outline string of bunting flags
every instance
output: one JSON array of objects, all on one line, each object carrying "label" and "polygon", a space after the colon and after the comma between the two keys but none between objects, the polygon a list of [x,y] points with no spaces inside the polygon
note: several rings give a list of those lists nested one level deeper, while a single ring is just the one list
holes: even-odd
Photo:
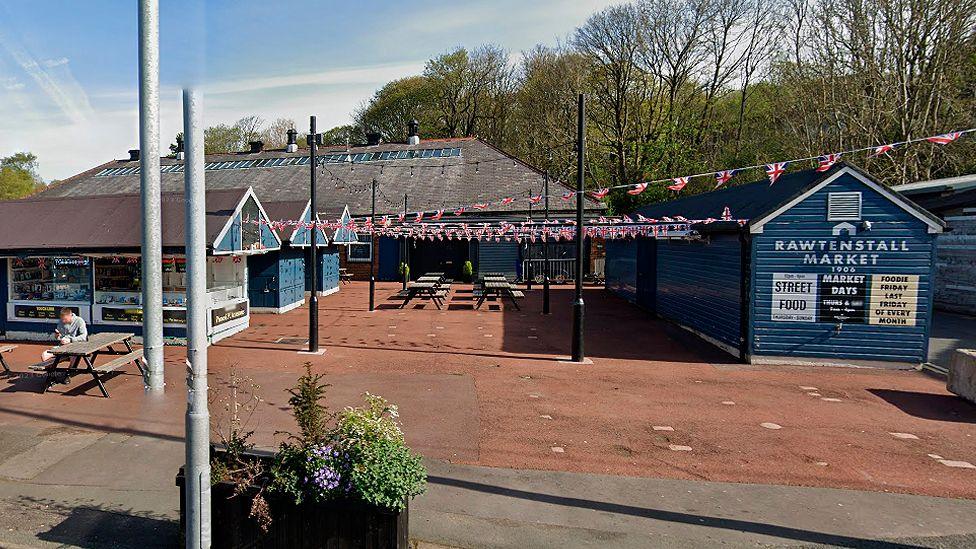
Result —
[{"label": "string of bunting flags", "polygon": [[[547,239],[573,241],[577,233],[575,219],[540,221],[529,220],[518,222],[504,221],[471,223],[451,221],[439,222],[435,215],[430,221],[411,220],[395,225],[391,216],[385,215],[378,219],[375,226],[370,219],[359,222],[352,220],[344,223],[336,221],[324,221],[312,222],[289,220],[266,222],[260,219],[248,222],[259,224],[267,224],[274,230],[289,228],[331,230],[347,230],[355,233],[389,237],[434,240],[483,240],[529,242],[543,241]],[[725,207],[719,218],[689,219],[681,216],[649,218],[639,214],[634,218],[626,215],[614,217],[603,216],[588,222],[584,229],[585,236],[612,239],[644,237],[664,238],[690,236],[693,232],[693,227],[700,224],[706,225],[717,222],[734,222],[741,226],[749,220],[734,218],[729,207]]]},{"label": "string of bunting flags", "polygon": [[[948,145],[971,133],[976,132],[976,127],[931,136],[813,156],[700,173],[691,175],[654,180],[637,183],[604,187],[584,192],[596,200],[604,200],[613,189],[626,189],[627,195],[638,196],[653,184],[666,184],[666,189],[679,193],[694,179],[706,177],[715,179],[714,190],[726,185],[738,174],[750,170],[763,170],[772,186],[786,172],[788,167],[799,163],[813,161],[817,172],[825,172],[846,157],[867,152],[870,158],[879,158],[899,148],[918,143],[929,143],[941,146]],[[525,199],[530,205],[537,205],[547,198],[570,201],[583,191],[568,190],[557,195],[536,194],[525,197],[504,196],[498,199],[453,207],[446,207],[432,211],[426,210],[412,213],[384,214],[382,219],[387,220],[393,215],[398,224],[419,224],[425,221],[439,222],[446,216],[460,217],[465,213],[485,210],[493,206],[508,206]],[[358,217],[358,227],[363,228],[369,221],[369,217]],[[336,228],[340,221],[327,224],[329,228]],[[709,220],[698,220],[703,224]]]}]

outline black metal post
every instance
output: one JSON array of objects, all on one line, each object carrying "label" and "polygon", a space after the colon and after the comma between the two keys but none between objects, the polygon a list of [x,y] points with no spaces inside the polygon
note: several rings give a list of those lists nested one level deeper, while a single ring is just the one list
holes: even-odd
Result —
[{"label": "black metal post", "polygon": [[310,116],[310,133],[308,137],[310,160],[310,214],[311,218],[310,261],[309,270],[312,282],[312,287],[309,305],[309,343],[308,352],[315,353],[319,352],[318,329],[318,302],[317,295],[318,291],[317,240],[318,242],[316,175],[317,170],[316,155],[316,116]]},{"label": "black metal post", "polygon": [[545,201],[543,239],[544,265],[543,290],[543,314],[550,314],[550,273],[549,250],[549,238],[547,233],[548,229],[549,215],[549,175],[547,170],[545,174],[544,187]]},{"label": "black metal post", "polygon": [[585,137],[585,96],[581,93],[578,97],[577,174],[576,215],[576,250],[575,297],[573,308],[573,328],[572,361],[581,362],[585,360],[583,339],[584,305],[582,290],[583,266],[583,253],[584,231],[583,210],[585,186],[584,175]]},{"label": "black metal post", "polygon": [[[526,284],[526,290],[531,292],[534,274],[532,252],[532,245],[531,241],[527,242],[522,241],[528,258],[528,263],[523,262],[525,268],[523,274]],[[528,207],[528,217],[531,222],[532,219],[532,204],[530,203]]]},{"label": "black metal post", "polygon": [[374,236],[375,232],[376,189],[376,180],[372,179],[371,227],[373,232],[369,235],[370,241],[370,268],[369,291],[369,311],[374,311],[375,307],[375,257],[376,253],[375,244],[376,244]]},{"label": "black metal post", "polygon": [[[402,289],[406,291],[409,275],[407,271],[409,267],[408,252],[409,254],[409,245],[407,235],[402,232],[403,238],[401,261],[401,268],[403,269],[402,276]],[[408,199],[407,194],[404,194],[404,219],[406,220],[408,204],[407,206]]]}]

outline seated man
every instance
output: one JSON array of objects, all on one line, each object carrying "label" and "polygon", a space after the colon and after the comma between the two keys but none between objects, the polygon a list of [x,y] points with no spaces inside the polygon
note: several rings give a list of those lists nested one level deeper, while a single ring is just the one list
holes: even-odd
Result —
[{"label": "seated man", "polygon": [[[60,310],[60,319],[54,331],[56,337],[61,345],[64,345],[78,341],[86,341],[88,337],[87,327],[84,319],[77,315],[69,308],[65,307]],[[48,360],[54,356],[47,351],[42,352],[42,360]]]}]

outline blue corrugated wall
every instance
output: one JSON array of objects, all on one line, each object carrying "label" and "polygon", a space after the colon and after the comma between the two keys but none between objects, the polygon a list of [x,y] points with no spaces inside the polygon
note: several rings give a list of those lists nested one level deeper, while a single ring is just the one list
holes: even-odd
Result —
[{"label": "blue corrugated wall", "polygon": [[[931,316],[931,279],[936,235],[928,234],[926,225],[880,194],[846,174],[766,224],[762,234],[754,235],[751,252],[754,269],[751,283],[755,290],[751,306],[753,322],[750,332],[751,352],[756,355],[880,360],[919,363],[926,359]],[[794,240],[836,242],[844,239],[831,235],[836,222],[826,221],[827,193],[859,190],[863,193],[862,218],[872,223],[870,230],[864,231],[859,222],[852,223],[860,228],[852,240],[896,242],[897,251],[878,252],[877,265],[852,265],[855,275],[898,274],[919,275],[916,326],[884,326],[846,322],[838,333],[834,322],[794,322],[772,321],[772,282],[774,273],[814,273],[820,275],[831,272],[832,265],[804,265],[803,258],[806,252],[777,250],[776,243]],[[870,280],[869,276],[866,300],[870,301]],[[903,242],[908,251],[901,250]]]},{"label": "blue corrugated wall", "polygon": [[716,235],[704,241],[694,242],[663,240],[657,243],[657,277],[656,310],[659,315],[685,326],[735,349],[739,349],[741,334],[740,286],[741,278],[741,246],[737,235]]},{"label": "blue corrugated wall", "polygon": [[606,240],[605,284],[607,289],[631,302],[637,302],[637,258],[638,242],[634,240]]}]

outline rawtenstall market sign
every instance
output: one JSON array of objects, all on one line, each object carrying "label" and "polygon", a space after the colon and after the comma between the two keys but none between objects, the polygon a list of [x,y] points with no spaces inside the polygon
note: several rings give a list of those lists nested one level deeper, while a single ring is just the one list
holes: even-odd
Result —
[{"label": "rawtenstall market sign", "polygon": [[[889,326],[915,326],[917,322],[919,275],[872,272],[888,263],[905,264],[898,258],[912,251],[907,240],[877,239],[855,237],[842,226],[842,231],[835,231],[836,239],[812,239],[776,240],[773,249],[775,253],[794,257],[799,266],[821,272],[773,272],[771,320],[779,322],[808,322],[862,324]],[[862,266],[872,271],[867,273],[859,272]]]}]

